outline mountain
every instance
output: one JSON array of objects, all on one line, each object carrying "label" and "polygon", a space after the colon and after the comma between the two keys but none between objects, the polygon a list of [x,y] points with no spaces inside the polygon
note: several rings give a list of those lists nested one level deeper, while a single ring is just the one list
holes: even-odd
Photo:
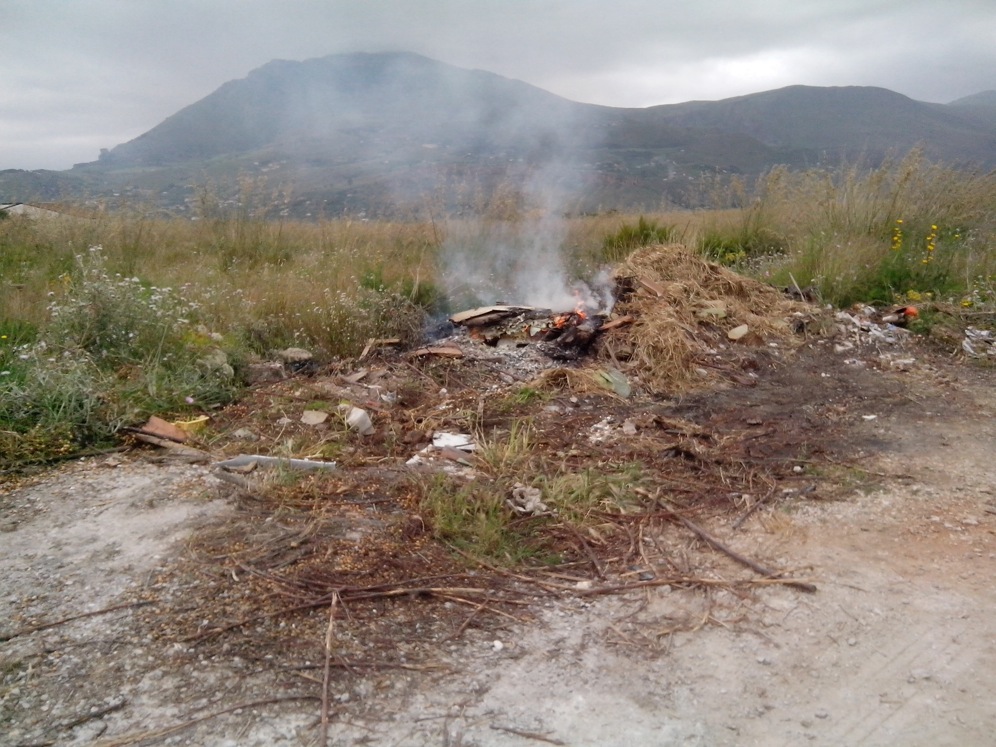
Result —
[{"label": "mountain", "polygon": [[921,103],[885,89],[861,87],[827,88],[796,86],[713,102],[697,101],[636,110],[576,103],[527,84],[483,71],[462,69],[409,53],[335,55],[298,62],[277,59],[184,108],[138,138],[102,152],[99,159],[64,172],[0,171],[0,199],[15,201],[80,198],[154,205],[172,213],[194,213],[208,186],[223,203],[236,204],[254,189],[256,205],[275,215],[302,217],[348,213],[387,214],[432,208],[458,212],[475,209],[499,192],[515,191],[564,211],[655,208],[666,202],[694,206],[700,177],[732,174],[755,175],[776,164],[803,167],[859,160],[872,163],[922,144],[928,157],[955,165],[996,166],[996,122],[991,91],[944,105]]},{"label": "mountain", "polygon": [[508,80],[490,73],[459,69],[412,54],[352,54],[296,62],[274,61],[252,72],[245,79],[229,82],[207,97],[172,116],[139,138],[114,148],[104,159],[115,167],[160,166],[274,148],[290,151],[314,151],[317,142],[336,156],[380,158],[379,145],[419,147],[436,143],[459,147],[501,148],[515,145],[522,149],[540,146],[554,131],[562,138],[586,107],[517,81]]},{"label": "mountain", "polygon": [[996,109],[996,90],[989,90],[961,98],[951,102],[949,105],[953,107],[987,107],[992,109]]},{"label": "mountain", "polygon": [[920,102],[886,89],[873,87],[815,87],[799,85],[715,102],[692,102],[650,108],[648,112],[673,125],[748,135],[769,146],[796,149],[813,154],[852,157],[863,155],[876,160],[894,149],[907,150],[922,144],[928,156],[957,165],[977,163],[993,164],[996,157],[996,120],[991,120],[987,126],[957,110],[955,105],[941,106]]}]

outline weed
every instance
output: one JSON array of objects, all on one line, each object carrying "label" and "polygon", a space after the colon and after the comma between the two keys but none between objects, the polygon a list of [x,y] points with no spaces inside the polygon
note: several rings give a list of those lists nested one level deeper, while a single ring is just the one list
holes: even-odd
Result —
[{"label": "weed", "polygon": [[437,475],[421,486],[421,509],[428,518],[432,533],[436,538],[481,559],[506,565],[516,565],[540,553],[539,536],[530,522],[516,520],[516,516],[506,504],[506,484],[477,480],[467,483],[458,483],[444,475]]},{"label": "weed", "polygon": [[524,408],[531,408],[552,398],[552,393],[528,386],[524,386],[511,392],[507,395],[496,400],[491,406],[494,412],[501,414],[508,414]]},{"label": "weed", "polygon": [[996,260],[992,249],[996,235],[996,173],[974,174],[927,162],[916,149],[901,159],[890,160],[871,170],[854,165],[832,172],[816,169],[795,173],[774,171],[755,185],[756,199],[743,212],[744,225],[753,210],[755,227],[771,230],[784,238],[784,257],[761,268],[765,278],[786,286],[792,276],[802,285],[815,285],[824,300],[843,306],[856,302],[892,302],[911,289],[934,297],[955,300],[968,296],[974,278],[991,276]]},{"label": "weed", "polygon": [[655,221],[649,220],[641,215],[635,226],[631,224],[624,224],[615,233],[605,237],[602,243],[601,258],[602,262],[615,263],[621,262],[635,250],[641,247],[656,244],[669,244],[678,240],[678,229],[672,225],[658,225]]},{"label": "weed", "polygon": [[48,323],[41,331],[22,323],[5,322],[0,348],[0,428],[4,432],[3,454],[12,462],[46,459],[103,442],[125,424],[152,412],[188,410],[188,397],[204,405],[228,401],[236,391],[237,383],[218,366],[205,365],[209,338],[191,334],[195,306],[184,301],[169,289],[145,285],[137,278],[109,274],[99,246],[78,257],[75,274],[61,278],[61,293],[51,292]]},{"label": "weed", "polygon": [[642,470],[635,464],[616,469],[588,468],[578,472],[561,470],[549,475],[540,475],[535,483],[542,491],[546,503],[556,511],[561,520],[579,526],[591,524],[595,513],[617,513],[638,504],[639,500],[633,490],[645,480]]},{"label": "weed", "polygon": [[[510,565],[556,557],[556,547],[549,529],[566,524],[576,528],[602,524],[600,513],[618,513],[639,502],[633,490],[645,480],[639,467],[572,469],[565,465],[552,465],[539,455],[531,425],[519,423],[501,438],[480,439],[475,468],[485,476],[468,482],[438,475],[420,485],[421,507],[435,536],[474,556],[493,562]],[[521,516],[509,506],[508,499],[519,484],[539,489],[547,511],[535,516]]]}]

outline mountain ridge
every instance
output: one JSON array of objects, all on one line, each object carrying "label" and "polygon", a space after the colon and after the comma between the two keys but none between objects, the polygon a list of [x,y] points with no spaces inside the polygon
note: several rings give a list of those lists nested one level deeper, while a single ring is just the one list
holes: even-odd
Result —
[{"label": "mountain ridge", "polygon": [[559,194],[558,208],[573,210],[642,209],[668,204],[691,205],[691,184],[704,175],[756,175],[777,164],[800,168],[862,159],[870,164],[920,145],[929,158],[961,167],[996,167],[996,91],[980,92],[947,105],[923,103],[884,88],[793,86],[715,101],[695,101],[642,108],[617,108],[574,102],[534,86],[485,71],[460,68],[411,53],[353,53],[298,61],[272,60],[185,107],[140,136],[102,152],[97,161],[77,165],[65,172],[0,172],[0,197],[10,201],[66,199],[84,195],[107,200],[115,194],[152,203],[168,212],[191,214],[197,185],[211,181],[230,202],[238,197],[240,177],[260,178],[290,197],[272,200],[270,214],[303,217],[358,212],[376,214],[409,209],[432,198],[449,210],[463,211],[509,183],[536,194]]}]

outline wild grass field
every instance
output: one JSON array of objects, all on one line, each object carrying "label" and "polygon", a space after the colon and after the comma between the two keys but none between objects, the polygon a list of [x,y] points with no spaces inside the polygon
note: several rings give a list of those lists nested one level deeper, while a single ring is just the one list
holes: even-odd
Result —
[{"label": "wild grass field", "polygon": [[228,213],[213,206],[194,220],[149,218],[143,211],[41,220],[11,215],[0,222],[0,461],[9,466],[87,452],[108,442],[121,427],[152,414],[181,415],[238,398],[245,361],[275,349],[299,345],[326,360],[357,355],[370,337],[398,337],[414,343],[431,320],[468,299],[449,265],[457,252],[464,267],[485,266],[495,287],[506,287],[501,274],[512,270],[494,258],[493,241],[498,235],[509,254],[551,250],[568,277],[586,279],[626,258],[635,248],[652,243],[682,243],[715,261],[781,287],[811,287],[824,304],[916,302],[922,304],[921,331],[930,329],[932,306],[946,303],[991,323],[996,302],[996,174],[967,172],[928,162],[916,151],[870,170],[856,165],[838,171],[774,169],[752,184],[733,178],[712,185],[712,210],[565,217],[543,213],[521,200],[485,203],[475,217],[443,218],[429,215],[391,222],[344,218],[308,223],[272,222],[257,217],[250,204]]}]

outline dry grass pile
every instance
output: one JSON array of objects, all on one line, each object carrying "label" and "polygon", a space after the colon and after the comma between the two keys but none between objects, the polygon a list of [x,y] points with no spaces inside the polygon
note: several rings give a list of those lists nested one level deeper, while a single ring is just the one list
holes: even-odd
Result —
[{"label": "dry grass pile", "polygon": [[717,356],[718,352],[736,347],[745,351],[775,343],[782,348],[792,348],[800,338],[795,334],[815,312],[811,305],[794,301],[777,289],[705,260],[680,245],[659,245],[643,248],[633,253],[614,271],[618,286],[625,289],[616,308],[617,313],[633,316],[626,353],[629,371],[636,373],[644,386],[653,394],[666,394],[715,384],[722,366],[738,359],[737,354]]}]

